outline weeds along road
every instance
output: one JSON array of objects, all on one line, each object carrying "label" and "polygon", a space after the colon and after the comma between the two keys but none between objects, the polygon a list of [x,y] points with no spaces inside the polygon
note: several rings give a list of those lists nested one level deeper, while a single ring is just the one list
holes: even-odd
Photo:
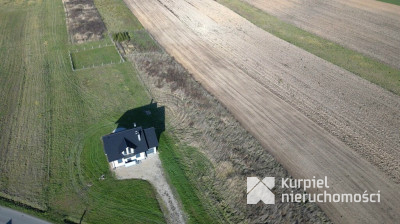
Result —
[{"label": "weeds along road", "polygon": [[399,97],[309,53],[279,39],[260,29],[226,8],[211,0],[125,0],[130,9],[161,45],[185,67],[189,70],[198,81],[227,107],[246,129],[250,132],[263,144],[264,148],[274,155],[295,178],[328,177],[331,187],[329,193],[346,193],[381,192],[381,203],[321,203],[320,205],[335,223],[349,222],[354,223],[379,222],[390,223],[400,219],[397,210],[400,206],[399,185],[395,183],[399,178],[399,161],[400,123],[400,101]]},{"label": "weeds along road", "polygon": [[271,0],[267,1],[259,0],[244,0],[248,3],[264,11],[296,26],[330,40],[379,60],[396,68],[400,69],[400,11],[400,6],[372,0],[344,0],[322,1],[313,0],[309,1],[295,0]]}]

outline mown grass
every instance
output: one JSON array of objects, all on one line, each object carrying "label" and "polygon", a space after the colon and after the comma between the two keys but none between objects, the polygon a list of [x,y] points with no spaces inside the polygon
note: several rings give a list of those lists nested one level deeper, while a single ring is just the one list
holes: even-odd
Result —
[{"label": "mown grass", "polygon": [[393,4],[398,5],[400,5],[400,0],[377,0],[379,1]]},{"label": "mown grass", "polygon": [[108,47],[95,48],[77,52],[71,52],[72,64],[73,62],[74,69],[78,69],[98,66],[102,66],[104,64],[118,63],[122,61],[115,47],[113,46],[106,46]]},{"label": "mown grass", "polygon": [[394,93],[400,95],[400,70],[391,67],[376,60],[357,52],[344,47],[340,45],[303,30],[276,18],[253,6],[240,0],[216,0],[220,3],[234,11],[248,20],[252,23],[270,33],[309,52],[351,72]]},{"label": "mown grass", "polygon": [[[108,171],[99,135],[112,131],[112,123],[99,127],[93,126],[101,122],[112,121],[128,110],[148,103],[150,99],[137,77],[134,69],[130,63],[126,63],[85,70],[72,73],[68,55],[69,46],[62,1],[43,0],[30,3],[15,4],[10,2],[2,2],[0,26],[0,45],[2,52],[8,52],[0,55],[5,62],[4,66],[0,66],[2,84],[0,105],[9,105],[1,108],[1,131],[5,127],[9,127],[7,132],[1,132],[2,145],[0,191],[6,193],[14,200],[45,211],[41,212],[4,200],[0,203],[58,223],[62,223],[64,219],[79,220],[84,211],[87,210],[84,221],[95,223],[164,223],[164,218],[155,196],[155,192],[149,183],[140,180],[116,181]],[[106,174],[106,180],[99,182],[98,177],[99,172]],[[104,43],[100,41],[89,43],[94,46]],[[19,144],[10,145],[10,138]],[[86,47],[90,45],[84,44],[76,47]]]},{"label": "mown grass", "polygon": [[[107,161],[102,149],[102,144],[100,140],[101,136],[109,133],[116,125],[112,122],[98,124],[90,127],[85,134],[85,140],[83,150],[81,156],[82,173],[80,177],[86,186],[90,186],[85,189],[88,203],[87,206],[88,212],[85,221],[93,223],[165,223],[164,218],[156,199],[156,195],[151,186],[147,181],[137,180],[116,180],[111,172]],[[104,181],[98,178],[103,175],[105,175]]]},{"label": "mown grass", "polygon": [[132,13],[122,0],[116,0],[112,1],[108,0],[94,0],[95,5],[102,17],[104,22],[106,25],[109,32],[114,33],[143,29],[143,27],[136,17]]},{"label": "mown grass", "polygon": [[88,50],[94,48],[98,48],[108,46],[113,46],[114,44],[111,39],[107,36],[99,40],[95,41],[84,42],[84,43],[70,45],[69,49],[70,49],[71,52],[81,51]]},{"label": "mown grass", "polygon": [[[77,86],[80,90],[80,98],[85,102],[81,106],[85,108],[87,116],[79,131],[70,135],[72,139],[67,158],[60,158],[60,165],[68,172],[60,172],[58,180],[54,184],[53,188],[54,192],[51,199],[52,209],[67,216],[69,220],[78,220],[85,210],[87,210],[84,220],[89,223],[163,223],[164,219],[155,196],[154,190],[149,183],[139,180],[117,181],[109,170],[100,137],[110,132],[117,127],[116,122],[126,111],[150,103],[149,97],[137,78],[134,69],[130,63],[119,64],[78,71],[74,72]],[[97,179],[103,174],[107,177],[104,181]]]},{"label": "mown grass", "polygon": [[[184,212],[188,215],[190,223],[213,223],[212,214],[214,212],[211,204],[207,208],[203,207],[206,203],[204,198],[198,197],[198,195],[201,195],[192,180],[188,176],[189,170],[194,167],[185,166],[182,160],[183,154],[188,148],[182,149],[176,144],[179,140],[172,139],[173,134],[169,133],[169,130],[165,130],[167,131],[161,136],[159,149],[160,151],[160,157],[164,170],[165,170],[172,188],[175,189],[183,205]],[[122,0],[118,0],[114,1],[110,0],[95,0],[95,4],[102,15],[107,26],[113,24],[112,32],[121,32],[129,30],[131,38],[130,42],[141,52],[147,52],[156,50],[160,50],[158,46],[146,31],[144,31],[142,26],[126,6]],[[206,158],[194,157],[198,163],[201,163]],[[126,21],[125,25],[117,21]],[[193,148],[192,148],[192,150],[198,150]]]},{"label": "mown grass", "polygon": [[[9,105],[1,108],[1,128],[10,125],[25,131],[27,135],[17,135],[9,129],[1,132],[1,144],[5,144],[1,151],[2,155],[1,159],[7,158],[7,163],[0,164],[2,171],[10,169],[12,173],[0,173],[0,191],[10,193],[13,199],[46,210],[42,212],[30,209],[29,213],[37,215],[56,223],[61,223],[65,220],[79,220],[86,209],[83,222],[94,223],[162,223],[164,220],[153,189],[149,183],[139,180],[116,181],[108,169],[99,136],[109,133],[116,126],[115,122],[127,111],[148,104],[151,99],[138,79],[135,68],[129,63],[116,64],[72,72],[68,54],[69,50],[78,50],[109,43],[105,40],[77,45],[69,45],[62,2],[47,0],[14,4],[10,1],[0,0],[1,51],[8,54],[0,54],[7,66],[0,66],[2,88],[1,94],[0,105]],[[121,0],[94,0],[110,31],[139,30],[143,28]],[[186,191],[176,190],[184,198],[185,210],[193,220],[208,221],[207,214],[201,206],[201,199],[191,196],[186,197],[185,191],[197,196],[196,189],[190,180],[181,176],[185,171],[180,169],[182,164],[173,164],[178,166],[172,172],[179,172],[180,176],[171,175],[171,180],[184,186]],[[175,143],[160,143],[160,148],[174,149]],[[8,140],[11,136],[17,144],[10,149]],[[162,164],[167,166],[178,161],[167,160]],[[23,211],[27,210],[15,203],[14,208]],[[103,174],[107,175],[105,180],[97,179]],[[3,200],[1,204],[10,205],[10,202]],[[146,37],[143,46],[150,40]],[[27,161],[21,165],[20,160]]]},{"label": "mown grass", "polygon": [[32,16],[33,12],[22,2],[0,1],[0,105],[0,196],[19,201],[39,209],[47,209],[44,201],[46,194],[45,190],[47,177],[46,161],[48,157],[46,149],[47,144],[46,139],[48,134],[47,129],[49,122],[43,118],[49,116],[51,112],[44,108],[49,102],[48,94],[49,88],[48,80],[43,72],[47,67],[43,55],[47,52],[48,48],[46,40],[41,38],[38,28],[34,26],[39,20],[38,16]]}]

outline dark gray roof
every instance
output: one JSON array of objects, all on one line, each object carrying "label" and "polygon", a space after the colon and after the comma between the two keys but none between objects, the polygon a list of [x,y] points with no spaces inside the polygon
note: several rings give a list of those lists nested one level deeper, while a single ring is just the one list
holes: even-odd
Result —
[{"label": "dark gray roof", "polygon": [[155,131],[156,130],[152,127],[150,128],[144,129],[144,133],[146,137],[146,141],[148,146],[148,148],[157,147],[158,147],[158,142],[157,137]]},{"label": "dark gray roof", "polygon": [[[134,153],[137,154],[148,150],[148,146],[141,126],[136,128],[130,129],[107,135],[102,137],[104,149],[104,151],[107,156],[109,162],[123,158],[125,156],[121,153],[128,147],[134,148]],[[139,134],[141,139],[139,142],[138,135]]]}]

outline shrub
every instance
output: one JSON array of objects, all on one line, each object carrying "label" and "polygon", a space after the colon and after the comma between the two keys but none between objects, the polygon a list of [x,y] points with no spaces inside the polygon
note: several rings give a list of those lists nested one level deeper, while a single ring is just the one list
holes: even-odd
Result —
[{"label": "shrub", "polygon": [[129,33],[127,32],[120,32],[112,34],[112,37],[114,41],[118,42],[129,41],[130,39]]}]

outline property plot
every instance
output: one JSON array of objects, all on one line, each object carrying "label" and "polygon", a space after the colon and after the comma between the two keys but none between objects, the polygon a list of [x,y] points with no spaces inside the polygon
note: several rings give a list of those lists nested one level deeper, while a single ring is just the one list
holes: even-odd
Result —
[{"label": "property plot", "polygon": [[87,50],[70,53],[73,66],[74,70],[79,69],[94,67],[102,66],[108,64],[118,63],[123,62],[122,58],[121,58],[116,49],[115,46],[106,46],[108,47],[95,48]]},{"label": "property plot", "polygon": [[6,198],[21,202],[38,209],[46,209],[45,193],[48,177],[48,132],[50,112],[46,107],[49,103],[49,80],[47,73],[43,72],[46,68],[43,62],[44,56],[40,53],[36,54],[32,52],[45,52],[46,48],[40,32],[43,24],[37,14],[30,13],[22,6],[6,5],[0,7],[0,84],[0,198]]},{"label": "property plot", "polygon": [[310,32],[354,50],[362,53],[392,66],[396,68],[400,69],[400,32],[400,7],[372,0],[353,0],[349,1],[345,0],[321,1],[313,0],[309,1],[299,0],[244,0],[270,14]]},{"label": "property plot", "polygon": [[[1,61],[0,72],[0,204],[4,204],[4,198],[11,199],[10,205],[17,208],[37,208],[29,211],[49,219],[53,223],[77,223],[85,212],[83,222],[92,223],[128,223],[134,221],[141,223],[165,223],[164,218],[157,201],[155,192],[150,184],[144,181],[134,180],[117,182],[110,172],[101,145],[100,137],[114,128],[113,118],[132,108],[150,102],[148,96],[138,80],[130,63],[124,63],[72,73],[67,53],[72,47],[68,42],[62,2],[50,0],[34,1],[0,1],[0,57]],[[98,180],[104,174],[106,179]],[[37,213],[37,209],[45,211]],[[87,49],[87,45],[81,46]]]},{"label": "property plot", "polygon": [[161,45],[184,66],[235,115],[242,125],[260,141],[266,149],[274,155],[295,178],[307,178],[328,176],[331,183],[335,183],[335,187],[328,190],[332,193],[357,193],[367,191],[381,191],[382,203],[344,204],[326,203],[320,205],[334,222],[392,222],[399,218],[397,213],[390,209],[400,207],[399,185],[392,181],[400,181],[399,165],[400,157],[398,152],[400,136],[398,131],[399,121],[400,101],[399,97],[309,53],[279,39],[255,26],[233,12],[210,0],[195,1],[191,0],[157,1],[125,0],[131,10]]}]

